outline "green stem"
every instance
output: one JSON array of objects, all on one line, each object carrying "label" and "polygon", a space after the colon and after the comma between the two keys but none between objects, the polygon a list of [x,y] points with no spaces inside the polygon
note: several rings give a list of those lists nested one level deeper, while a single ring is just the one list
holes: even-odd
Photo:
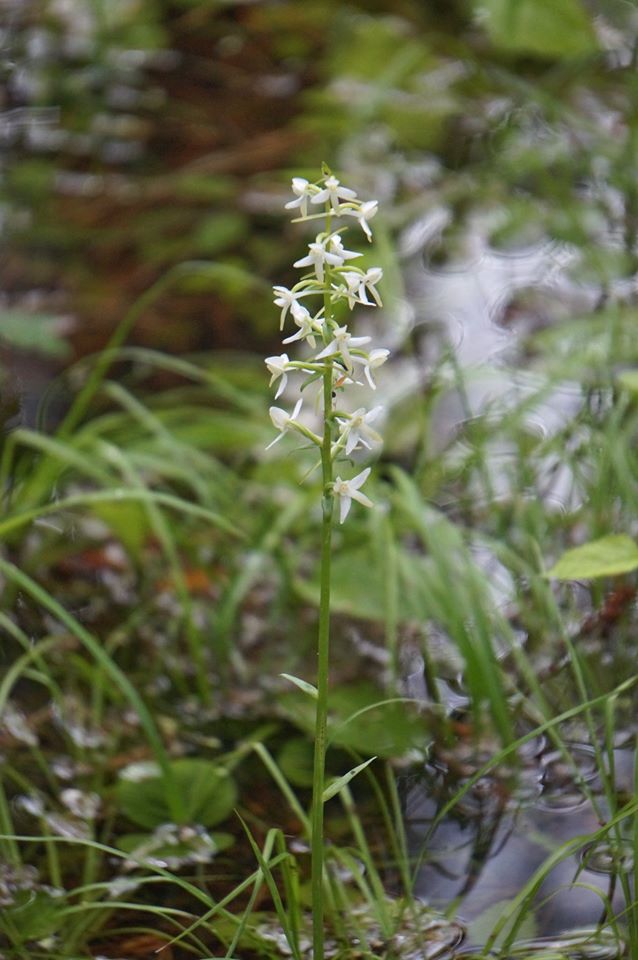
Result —
[{"label": "green stem", "polygon": [[322,449],[322,469],[323,483],[320,588],[317,681],[316,721],[314,751],[312,815],[311,813],[311,875],[313,930],[313,960],[324,960],[324,909],[323,886],[324,858],[324,805],[323,800],[325,769],[328,692],[330,623],[330,579],[332,524],[334,501],[332,491],[331,422],[333,378],[331,360],[325,360],[323,379],[324,423]]}]

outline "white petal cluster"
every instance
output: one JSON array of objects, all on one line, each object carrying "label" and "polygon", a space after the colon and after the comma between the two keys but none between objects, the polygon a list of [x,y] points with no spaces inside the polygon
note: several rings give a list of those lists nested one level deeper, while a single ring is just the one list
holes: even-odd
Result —
[{"label": "white petal cluster", "polygon": [[[290,360],[287,353],[266,358],[266,366],[271,376],[270,385],[278,383],[275,400],[284,392],[291,372],[315,378],[332,375],[333,397],[346,386],[363,385],[355,379],[355,367],[362,368],[365,380],[372,391],[377,388],[372,374],[389,358],[389,351],[381,347],[367,349],[371,336],[352,336],[343,318],[343,307],[352,310],[357,306],[382,307],[382,301],[377,288],[383,277],[382,268],[374,266],[365,270],[353,264],[362,254],[345,246],[342,234],[354,220],[370,243],[373,238],[370,222],[378,211],[377,200],[360,201],[355,191],[345,186],[329,170],[315,183],[299,176],[292,179],[293,199],[284,205],[298,214],[296,221],[325,219],[325,226],[308,245],[307,254],[295,261],[294,267],[305,271],[300,280],[290,288],[274,286],[274,303],[280,310],[280,330],[292,323],[294,330],[282,339],[283,345],[304,341],[313,354],[300,361]],[[381,443],[381,437],[371,424],[382,419],[383,408],[378,405],[368,411],[360,406],[350,414],[340,408],[323,412],[332,425],[331,459],[347,459],[359,449],[371,451]],[[340,523],[346,519],[353,500],[369,508],[373,503],[359,490],[371,472],[369,466],[348,481],[337,476],[332,485],[332,493],[338,501]],[[278,407],[270,407],[271,420],[279,433],[269,448],[287,432],[296,431],[320,447],[323,441],[298,420],[302,404],[299,398],[291,414]],[[345,219],[345,225],[335,228],[335,220]]]}]

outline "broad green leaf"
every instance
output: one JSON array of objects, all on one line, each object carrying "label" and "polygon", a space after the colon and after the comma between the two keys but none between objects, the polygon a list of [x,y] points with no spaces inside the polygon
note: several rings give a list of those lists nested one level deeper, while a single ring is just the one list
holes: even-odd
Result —
[{"label": "broad green leaf", "polygon": [[630,537],[624,534],[609,535],[576,548],[568,550],[545,576],[566,580],[589,579],[606,576],[614,576],[638,569],[638,546]]},{"label": "broad green leaf", "polygon": [[377,757],[372,757],[353,768],[345,774],[335,780],[326,787],[323,792],[322,797],[324,803],[336,795],[355,777],[374,761]]},{"label": "broad green leaf", "polygon": [[[183,808],[181,823],[211,826],[225,819],[233,810],[236,800],[236,788],[233,780],[223,768],[207,760],[186,758],[173,761],[170,765],[175,785],[182,798]],[[120,779],[116,791],[116,797],[122,812],[134,823],[151,830],[162,824],[174,821],[166,794],[165,780],[158,776],[137,782]]]},{"label": "broad green leaf", "polygon": [[495,45],[503,50],[560,59],[591,54],[597,50],[596,38],[592,22],[580,0],[475,0],[477,15],[485,27],[490,38]]},{"label": "broad green leaf", "polygon": [[4,915],[7,921],[10,921],[21,942],[38,939],[50,936],[60,928],[65,920],[63,909],[65,902],[63,898],[48,893],[42,890],[21,890],[13,897],[13,903],[9,906],[3,906]]},{"label": "broad green leaf", "polygon": [[282,673],[281,676],[292,683],[305,693],[312,697],[313,699],[317,699],[318,693],[316,687],[308,682],[287,673]]}]

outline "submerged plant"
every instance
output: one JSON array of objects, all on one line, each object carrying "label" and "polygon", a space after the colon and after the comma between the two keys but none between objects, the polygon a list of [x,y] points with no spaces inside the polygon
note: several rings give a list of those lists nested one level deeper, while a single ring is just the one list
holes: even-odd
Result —
[{"label": "submerged plant", "polygon": [[[279,381],[276,398],[284,392],[289,374],[301,374],[306,378],[302,390],[314,381],[319,384],[321,433],[317,433],[299,420],[303,400],[299,398],[290,414],[276,405],[270,408],[271,419],[279,434],[272,443],[276,443],[285,433],[296,432],[320,450],[322,478],[322,515],[317,684],[316,690],[303,681],[298,684],[316,696],[311,832],[311,871],[314,960],[322,960],[324,953],[324,917],[323,894],[324,870],[324,802],[338,792],[340,780],[325,789],[325,769],[330,623],[330,578],[333,514],[337,503],[340,524],[346,521],[354,501],[369,508],[374,504],[361,489],[371,472],[366,467],[348,480],[334,474],[336,462],[349,459],[359,449],[371,450],[382,440],[371,425],[383,411],[379,405],[367,412],[362,406],[350,412],[340,406],[344,388],[365,385],[356,378],[361,370],[370,388],[376,389],[372,373],[389,357],[389,351],[381,348],[367,349],[370,336],[354,336],[342,320],[344,304],[351,311],[356,305],[382,306],[377,287],[384,273],[379,266],[364,270],[351,263],[363,254],[345,248],[342,238],[346,226],[334,227],[334,221],[355,221],[370,242],[373,236],[369,222],[377,212],[377,201],[360,201],[353,190],[344,186],[325,166],[321,178],[313,183],[299,176],[292,179],[293,198],[285,208],[300,211],[296,221],[323,220],[323,228],[308,246],[308,254],[294,262],[295,269],[308,268],[292,288],[274,286],[275,305],[281,308],[280,325],[282,331],[291,320],[296,330],[283,339],[284,346],[302,340],[310,350],[307,357],[291,361],[286,353],[265,359],[272,385]],[[345,786],[353,771],[342,779]]]}]

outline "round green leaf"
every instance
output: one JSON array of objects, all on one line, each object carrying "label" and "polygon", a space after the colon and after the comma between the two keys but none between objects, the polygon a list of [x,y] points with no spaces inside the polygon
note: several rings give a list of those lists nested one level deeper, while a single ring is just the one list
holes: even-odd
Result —
[{"label": "round green leaf", "polygon": [[[181,793],[184,813],[180,823],[211,826],[224,820],[232,811],[236,802],[236,788],[234,782],[225,770],[216,764],[206,760],[186,758],[174,761],[171,765],[175,788]],[[138,782],[120,780],[117,786],[116,797],[121,811],[134,823],[151,830],[162,824],[173,820],[167,794],[166,783],[162,777],[154,777]]]}]

